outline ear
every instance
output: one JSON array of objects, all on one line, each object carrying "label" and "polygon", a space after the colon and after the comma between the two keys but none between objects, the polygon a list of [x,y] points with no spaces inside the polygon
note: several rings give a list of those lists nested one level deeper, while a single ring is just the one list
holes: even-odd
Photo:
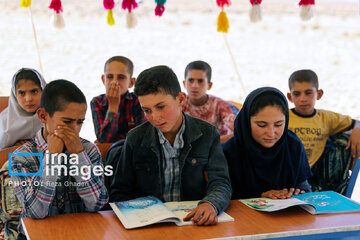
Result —
[{"label": "ear", "polygon": [[133,77],[133,78],[130,79],[129,88],[132,88],[134,85],[136,80],[137,79]]},{"label": "ear", "polygon": [[103,73],[101,77],[101,78],[104,85],[105,85],[105,77]]},{"label": "ear", "polygon": [[210,90],[212,88],[213,84],[214,83],[210,82],[208,84],[208,89],[206,90]]},{"label": "ear", "polygon": [[184,92],[180,92],[177,97],[177,98],[179,101],[180,106],[183,107],[185,105],[186,99],[186,94]]},{"label": "ear", "polygon": [[291,93],[287,93],[287,97],[289,101],[293,103],[293,102],[292,98]]},{"label": "ear", "polygon": [[47,112],[46,112],[44,108],[40,108],[37,110],[37,114],[39,119],[42,123],[46,124],[49,116]]},{"label": "ear", "polygon": [[325,92],[321,89],[320,88],[317,92],[317,100],[320,100],[324,93]]}]

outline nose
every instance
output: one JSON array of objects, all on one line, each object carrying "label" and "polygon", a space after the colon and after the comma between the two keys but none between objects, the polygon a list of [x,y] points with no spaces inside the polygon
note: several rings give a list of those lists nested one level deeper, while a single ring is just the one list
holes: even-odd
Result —
[{"label": "nose", "polygon": [[31,94],[25,94],[25,98],[26,102],[31,102],[32,101],[32,97]]},{"label": "nose", "polygon": [[273,138],[275,135],[275,127],[273,126],[268,126],[266,129],[266,133],[267,137]]},{"label": "nose", "polygon": [[300,96],[300,100],[303,101],[307,100],[306,99],[306,98],[305,94],[301,94]]},{"label": "nose", "polygon": [[152,116],[151,116],[153,121],[158,122],[160,119],[160,113],[157,111],[153,111]]}]

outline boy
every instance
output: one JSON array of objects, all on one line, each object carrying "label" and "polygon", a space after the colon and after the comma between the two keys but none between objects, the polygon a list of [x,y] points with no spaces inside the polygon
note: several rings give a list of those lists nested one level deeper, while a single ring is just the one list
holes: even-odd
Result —
[{"label": "boy", "polygon": [[184,112],[190,115],[204,120],[214,125],[222,136],[232,134],[233,132],[235,116],[229,104],[220,98],[205,93],[212,88],[211,75],[211,68],[209,64],[203,61],[195,61],[187,64],[185,71],[185,79],[183,82],[188,94],[184,108]]},{"label": "boy", "polygon": [[300,70],[294,72],[289,79],[289,87],[290,91],[287,95],[289,101],[293,102],[295,106],[290,112],[289,129],[295,133],[300,138],[304,145],[309,161],[311,167],[315,164],[322,154],[328,137],[337,133],[352,129],[352,133],[348,142],[347,149],[351,146],[351,151],[354,158],[360,157],[360,128],[354,128],[355,120],[352,120],[350,116],[343,115],[333,112],[314,108],[316,100],[320,100],[323,95],[323,90],[319,88],[318,78],[315,72],[311,70]]},{"label": "boy", "polygon": [[230,200],[232,192],[228,172],[227,163],[219,143],[220,137],[215,127],[205,121],[191,117],[181,111],[186,98],[185,93],[181,92],[178,80],[174,72],[166,66],[156,66],[142,72],[137,79],[134,92],[138,97],[145,115],[149,121],[129,132],[111,187],[110,201],[122,201],[144,196],[153,195],[164,201],[174,201],[201,200],[197,208],[187,215],[186,220],[191,220],[198,225],[207,225],[216,224],[218,214],[225,210]]},{"label": "boy", "polygon": [[[87,107],[85,96],[76,85],[66,80],[56,80],[51,82],[44,88],[41,98],[40,107],[37,112],[39,118],[44,126],[39,130],[34,138],[17,149],[17,153],[11,158],[12,181],[14,185],[15,194],[23,206],[23,210],[20,217],[42,218],[53,215],[82,212],[95,212],[102,208],[108,201],[108,194],[104,184],[104,176],[100,153],[96,146],[90,142],[79,137],[79,133],[83,124]],[[24,230],[20,223],[18,231],[24,235]],[[35,156],[30,154],[40,154],[44,157]],[[41,175],[31,175],[39,172]],[[43,173],[40,172],[43,166]]]},{"label": "boy", "polygon": [[92,112],[93,121],[96,135],[99,142],[115,142],[121,139],[124,139],[129,130],[144,122],[145,118],[138,100],[136,96],[128,91],[129,88],[133,87],[135,80],[132,76],[133,72],[133,64],[131,60],[122,56],[114,56],[107,60],[104,67],[104,73],[101,77],[106,89],[106,93],[93,98],[90,104]]}]

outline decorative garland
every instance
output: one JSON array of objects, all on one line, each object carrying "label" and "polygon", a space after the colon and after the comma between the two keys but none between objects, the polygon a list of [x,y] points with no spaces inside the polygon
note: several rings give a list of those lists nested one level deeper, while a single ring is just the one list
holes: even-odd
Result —
[{"label": "decorative garland", "polygon": [[61,29],[65,27],[65,22],[61,12],[63,11],[62,6],[61,0],[52,0],[50,4],[49,8],[54,10],[54,12],[52,16],[50,21],[53,26],[58,29]]},{"label": "decorative garland", "polygon": [[157,16],[161,17],[163,13],[165,10],[164,4],[166,3],[166,0],[155,0],[156,4],[157,4],[155,10],[155,16]]},{"label": "decorative garland", "polygon": [[217,4],[221,9],[221,11],[218,17],[217,22],[217,31],[220,32],[227,33],[229,28],[229,21],[225,12],[224,11],[224,7],[225,5],[230,6],[231,3],[230,0],[216,0]]},{"label": "decorative garland", "polygon": [[114,0],[103,0],[103,4],[105,9],[108,10],[107,17],[107,24],[110,25],[110,26],[115,24],[115,21],[113,17],[113,13],[112,9],[114,8],[115,4]]},{"label": "decorative garland", "polygon": [[250,11],[250,18],[251,22],[257,22],[261,20],[262,18],[262,12],[260,4],[262,3],[262,0],[250,0],[250,2],[252,5],[252,7]]},{"label": "decorative garland", "polygon": [[21,0],[20,4],[20,8],[21,7],[27,8],[31,6],[31,0]]},{"label": "decorative garland", "polygon": [[135,27],[137,23],[135,16],[131,11],[138,7],[138,5],[136,1],[134,0],[123,0],[122,5],[122,7],[125,11],[127,8],[128,12],[126,19],[126,24],[127,28],[131,29]]},{"label": "decorative garland", "polygon": [[300,16],[302,20],[307,21],[311,19],[314,15],[313,7],[315,4],[315,0],[300,0],[299,4],[300,8]]}]

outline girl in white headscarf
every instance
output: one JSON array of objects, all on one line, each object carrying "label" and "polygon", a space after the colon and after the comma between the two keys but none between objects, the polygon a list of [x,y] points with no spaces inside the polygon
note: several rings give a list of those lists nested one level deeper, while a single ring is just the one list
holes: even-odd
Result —
[{"label": "girl in white headscarf", "polygon": [[22,68],[14,74],[12,81],[12,87],[8,107],[3,110],[0,114],[0,149],[2,149],[16,145],[20,145],[24,143],[28,140],[34,137],[36,132],[41,128],[42,124],[38,118],[36,112],[40,105],[40,100],[42,91],[46,84],[43,78],[39,72],[33,69],[27,68]]}]

